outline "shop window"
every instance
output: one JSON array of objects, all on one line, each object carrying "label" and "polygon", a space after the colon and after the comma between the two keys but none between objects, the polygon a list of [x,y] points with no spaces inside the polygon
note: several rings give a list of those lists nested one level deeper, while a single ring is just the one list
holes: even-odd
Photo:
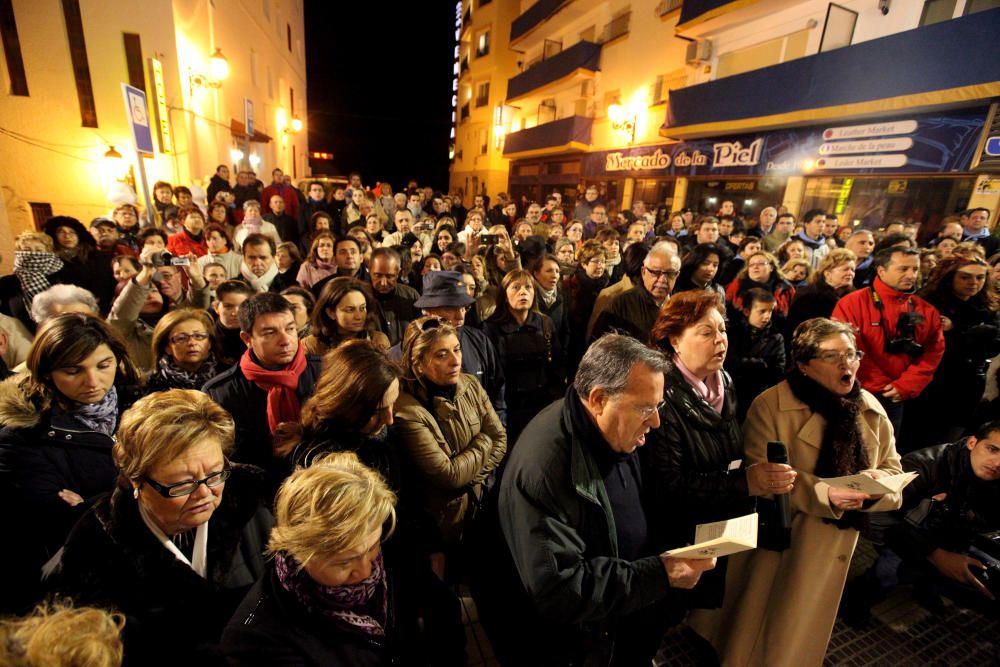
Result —
[{"label": "shop window", "polygon": [[490,31],[486,30],[478,35],[476,41],[476,57],[482,57],[488,55],[490,50]]},{"label": "shop window", "polygon": [[923,7],[919,25],[922,26],[929,25],[949,20],[954,17],[957,0],[925,0]]},{"label": "shop window", "polygon": [[616,14],[608,24],[604,28],[602,38],[602,42],[607,43],[615,40],[628,34],[630,28],[631,8],[626,8]]},{"label": "shop window", "polygon": [[820,53],[851,45],[858,16],[857,12],[833,3],[828,5],[826,20],[821,38]]},{"label": "shop window", "polygon": [[11,0],[0,0],[0,35],[2,39],[7,68],[10,79],[10,95],[29,96],[28,88],[15,17]]}]

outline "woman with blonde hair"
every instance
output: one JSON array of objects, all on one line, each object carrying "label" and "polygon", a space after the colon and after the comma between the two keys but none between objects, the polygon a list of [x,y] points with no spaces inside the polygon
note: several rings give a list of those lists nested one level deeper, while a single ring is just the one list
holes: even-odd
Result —
[{"label": "woman with blonde hair", "polygon": [[39,605],[31,614],[22,618],[11,618],[0,621],[0,665],[7,667],[118,667],[122,664],[123,652],[121,633],[125,620],[121,614],[95,608],[83,607],[74,608],[69,602],[57,601],[52,603]]},{"label": "woman with blonde hair", "polygon": [[218,363],[219,353],[215,337],[215,323],[206,311],[188,308],[168,312],[157,324],[153,332],[151,344],[151,355],[155,362],[155,369],[146,382],[146,393],[176,388],[181,389],[200,389],[210,379],[226,368]]},{"label": "woman with blonde hair", "polygon": [[378,473],[364,466],[353,452],[337,452],[318,458],[309,467],[297,469],[280,487],[275,502],[276,521],[267,549],[273,560],[231,619],[222,639],[229,665],[309,665],[319,667],[404,664],[457,664],[462,656],[462,629],[455,616],[443,622],[421,591],[422,584],[402,560],[406,555],[382,546],[392,537],[396,523],[396,496]]},{"label": "woman with blonde hair", "polygon": [[125,614],[125,655],[129,664],[206,664],[216,659],[222,628],[255,580],[264,574],[263,550],[273,519],[263,505],[268,487],[260,470],[228,461],[233,445],[235,426],[231,415],[201,391],[174,389],[141,398],[123,415],[113,452],[120,475],[112,493],[101,498],[75,525],[55,566],[54,590],[73,598],[77,603],[113,607]]},{"label": "woman with blonde hair", "polygon": [[806,286],[813,273],[811,266],[808,260],[800,258],[786,260],[781,266],[781,272],[789,283],[797,289]]},{"label": "woman with blonde hair", "polygon": [[437,317],[422,317],[410,323],[404,335],[402,363],[404,371],[403,392],[399,398],[395,417],[398,436],[411,462],[420,505],[433,519],[447,548],[454,549],[459,545],[464,531],[466,516],[482,497],[485,483],[503,459],[507,449],[507,434],[485,391],[475,376],[461,373],[462,353],[456,329]]}]

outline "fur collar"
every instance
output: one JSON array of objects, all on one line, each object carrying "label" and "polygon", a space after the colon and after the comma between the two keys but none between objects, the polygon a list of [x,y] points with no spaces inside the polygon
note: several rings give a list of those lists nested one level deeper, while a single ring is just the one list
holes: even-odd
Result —
[{"label": "fur collar", "polygon": [[0,383],[0,425],[10,428],[24,429],[33,428],[41,422],[42,414],[28,399],[19,384],[28,377],[25,375],[15,375]]}]

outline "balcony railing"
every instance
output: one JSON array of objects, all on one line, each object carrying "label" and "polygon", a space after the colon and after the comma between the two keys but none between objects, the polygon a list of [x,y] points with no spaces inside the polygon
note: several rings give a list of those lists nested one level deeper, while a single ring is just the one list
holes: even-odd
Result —
[{"label": "balcony railing", "polygon": [[586,150],[591,144],[593,119],[579,116],[572,116],[547,123],[506,135],[503,152],[505,156],[530,152],[557,152],[563,150]]},{"label": "balcony railing", "polygon": [[532,30],[540,24],[552,16],[572,0],[539,0],[512,22],[510,39],[512,43]]},{"label": "balcony railing", "polygon": [[460,108],[460,122],[463,122],[469,119],[471,111],[470,110],[470,105],[468,101]]},{"label": "balcony railing", "polygon": [[593,72],[600,71],[601,44],[581,41],[550,58],[542,61],[508,81],[508,101],[518,98],[574,73],[578,70]]}]

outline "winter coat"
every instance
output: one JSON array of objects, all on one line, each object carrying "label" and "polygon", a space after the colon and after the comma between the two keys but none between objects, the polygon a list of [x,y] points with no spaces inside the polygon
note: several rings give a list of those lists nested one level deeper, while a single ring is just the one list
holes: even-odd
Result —
[{"label": "winter coat", "polygon": [[207,255],[208,251],[204,234],[203,233],[201,241],[197,241],[183,228],[180,232],[169,236],[166,248],[169,253],[175,256],[180,257],[192,253],[199,257]]},{"label": "winter coat", "polygon": [[725,362],[725,367],[732,377],[736,389],[737,415],[740,422],[744,419],[754,398],[765,390],[781,381],[786,371],[785,339],[776,329],[773,322],[763,329],[753,328],[741,312],[730,318],[729,325],[729,346]]},{"label": "winter coat", "polygon": [[631,336],[643,342],[648,342],[652,328],[656,321],[660,308],[641,280],[636,280],[633,287],[615,297],[606,310],[598,318],[594,324],[589,340],[593,340],[608,332],[615,331]]},{"label": "winter coat", "polygon": [[791,303],[784,329],[786,344],[790,344],[792,336],[796,327],[806,320],[818,317],[830,318],[841,296],[839,292],[824,282],[810,284],[797,290]]},{"label": "winter coat", "polygon": [[232,187],[228,181],[217,174],[213,174],[206,189],[207,199],[208,203],[213,203],[218,192],[223,191],[232,192]]},{"label": "winter coat", "polygon": [[523,325],[519,325],[508,312],[500,314],[496,313],[484,325],[484,332],[493,344],[497,352],[504,374],[506,386],[507,428],[509,444],[511,448],[516,444],[517,437],[530,420],[546,405],[563,394],[565,387],[565,364],[562,345],[555,326],[547,316],[535,311],[530,311]]},{"label": "winter coat", "polygon": [[397,282],[391,294],[374,293],[379,307],[377,314],[381,330],[387,334],[390,345],[395,345],[401,342],[405,331],[409,323],[421,316],[421,311],[412,304],[421,297],[416,290],[408,286]]},{"label": "winter coat", "polygon": [[632,289],[635,285],[632,279],[626,274],[621,280],[602,289],[599,292],[589,319],[587,325],[586,338],[589,342],[593,337],[593,332],[600,315],[609,308],[611,304],[617,296]]},{"label": "winter coat", "polygon": [[[732,380],[723,372],[725,397],[722,412],[718,412],[695,392],[677,367],[673,367],[665,376],[664,403],[660,417],[660,426],[648,433],[646,446],[639,450],[648,497],[647,506],[654,549],[659,552],[693,543],[696,525],[741,516],[754,511],[754,500],[749,497],[745,470],[742,465],[743,445],[737,416],[736,393]],[[721,560],[716,569],[705,573],[689,597],[689,605],[716,607],[722,602],[725,566]]]},{"label": "winter coat", "polygon": [[545,665],[608,665],[613,652],[619,619],[647,608],[669,596],[669,583],[662,563],[656,554],[629,561],[620,558],[612,505],[591,447],[606,444],[581,442],[582,426],[574,423],[567,400],[578,400],[572,396],[550,404],[531,422],[522,435],[522,444],[510,457],[500,485],[499,515],[502,531],[519,576],[505,599],[513,607],[504,617],[521,626],[515,635]]},{"label": "winter coat", "polygon": [[[207,382],[202,390],[232,415],[236,425],[235,444],[229,460],[251,464],[264,469],[268,474],[273,492],[290,472],[287,461],[274,457],[273,440],[267,418],[267,392],[245,377],[238,359],[235,365]],[[321,373],[322,358],[307,353],[307,364],[299,378],[296,393],[301,406],[314,393],[316,382]]]},{"label": "winter coat", "polygon": [[126,665],[176,664],[221,664],[219,641],[226,622],[254,582],[265,574],[263,553],[274,519],[264,506],[266,486],[261,472],[251,467],[235,465],[217,507],[208,522],[207,575],[205,579],[165,548],[144,523],[132,491],[119,488],[101,500],[79,521],[68,538],[53,577],[52,586],[56,592],[73,598],[77,605],[110,607],[123,613],[126,618],[124,637]]},{"label": "winter coat", "polygon": [[586,329],[600,292],[608,285],[609,280],[606,274],[597,279],[589,278],[582,267],[577,267],[573,274],[564,280],[563,289],[566,298],[568,311],[569,345],[567,352],[567,378],[571,380],[587,347]]},{"label": "winter coat", "polygon": [[462,653],[463,639],[460,617],[444,619],[427,611],[435,608],[427,602],[427,581],[415,581],[394,565],[392,559],[386,554],[385,561],[388,592],[385,637],[371,637],[345,628],[307,610],[295,596],[283,587],[272,564],[268,565],[265,574],[250,590],[226,627],[221,641],[228,665],[235,667],[290,665],[305,667],[377,667],[395,665],[405,667],[427,665],[451,664],[444,655]]},{"label": "winter coat", "polygon": [[[767,441],[783,441],[788,447],[789,463],[798,474],[790,499],[792,510],[791,547],[781,552],[758,548],[730,557],[723,609],[711,612],[695,611],[688,622],[714,644],[724,665],[781,667],[822,664],[859,532],[852,528],[841,529],[825,520],[839,518],[844,514],[829,503],[829,485],[813,475],[827,422],[793,394],[786,380],[757,397],[743,426],[746,464],[766,462]],[[862,390],[863,409],[858,418],[870,467],[893,475],[902,472],[890,423],[877,398]],[[886,494],[863,511],[882,512],[899,508],[902,498],[901,494]]]},{"label": "winter coat", "polygon": [[[911,399],[921,393],[930,382],[943,355],[945,346],[939,311],[920,297],[895,290],[876,278],[872,288],[859,290],[842,297],[832,313],[832,318],[854,325],[857,329],[857,347],[865,354],[857,374],[862,387],[874,394],[880,394],[891,383],[898,391],[903,400]],[[916,326],[914,340],[925,347],[921,357],[913,358],[904,353],[892,354],[884,351],[884,342],[897,336],[899,315],[910,310],[911,303],[914,311],[925,319]],[[880,313],[872,297],[873,289],[883,302],[884,313]]]},{"label": "winter coat", "polygon": [[[905,559],[922,562],[937,548],[960,553],[966,552],[975,534],[1000,530],[1000,482],[980,480],[973,472],[967,442],[964,438],[956,442],[922,449],[906,454],[902,460],[903,470],[920,474],[903,491],[903,505],[898,511],[873,516],[873,524],[877,523],[886,542],[896,553]],[[932,496],[946,494],[944,501],[932,501]]]},{"label": "winter coat", "polygon": [[[52,409],[41,412],[28,400],[20,386],[24,376],[14,376],[0,384],[0,497],[0,504],[4,509],[5,531],[12,539],[0,558],[0,610],[23,613],[38,600],[42,565],[58,551],[74,524],[100,496],[113,490],[117,472],[111,452],[114,443],[111,437],[92,430],[68,413],[55,414]],[[139,396],[138,388],[118,387],[118,416]],[[75,492],[85,500],[73,507],[57,495],[64,489]]]},{"label": "winter coat", "polygon": [[432,516],[446,543],[454,545],[460,541],[472,494],[476,501],[482,496],[482,484],[500,464],[507,450],[507,434],[486,393],[473,376],[461,373],[453,401],[442,397],[430,397],[426,388],[420,382],[414,382],[401,394],[396,404],[395,421],[398,437],[412,465],[413,481],[411,488],[418,489],[421,497],[415,500]]},{"label": "winter coat", "polygon": [[293,225],[297,217],[300,203],[294,187],[288,184],[282,183],[273,183],[262,190],[260,202],[263,210],[268,211],[271,197],[275,195],[280,195],[285,203],[285,215],[290,216],[293,220]]}]

